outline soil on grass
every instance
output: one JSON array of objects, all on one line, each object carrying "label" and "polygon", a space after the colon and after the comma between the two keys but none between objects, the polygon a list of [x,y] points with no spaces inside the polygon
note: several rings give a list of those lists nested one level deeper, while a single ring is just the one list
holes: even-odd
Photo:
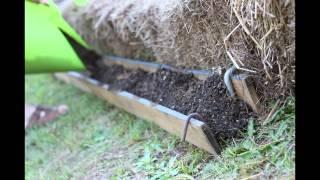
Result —
[{"label": "soil on grass", "polygon": [[222,77],[218,75],[214,75],[203,81],[197,79],[191,74],[185,74],[165,69],[160,69],[154,73],[150,73],[139,69],[137,70],[129,70],[119,65],[107,66],[96,60],[94,70],[91,70],[91,77],[100,81],[109,84],[112,89],[117,90],[124,90],[162,105],[187,115],[191,113],[197,112],[204,118],[204,122],[209,126],[213,133],[219,141],[223,139],[236,138],[241,134],[239,132],[247,128],[248,118],[255,116],[255,115],[245,103],[239,100],[228,97],[226,93],[226,89]]}]

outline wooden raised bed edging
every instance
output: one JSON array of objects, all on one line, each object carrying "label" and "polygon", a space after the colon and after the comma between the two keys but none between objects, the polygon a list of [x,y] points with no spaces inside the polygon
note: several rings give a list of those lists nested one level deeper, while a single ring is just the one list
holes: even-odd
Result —
[{"label": "wooden raised bed edging", "polygon": [[[152,62],[145,62],[145,61],[129,59],[121,57],[109,56],[105,55],[102,60],[105,65],[115,65],[113,64],[121,65],[128,69],[141,69],[147,72],[155,72],[160,69],[163,68],[178,72],[187,73],[191,73],[197,78],[201,80],[205,80],[209,77],[215,73],[210,70],[205,70],[183,69],[179,69],[175,67],[169,65]],[[262,111],[262,107],[260,104],[259,99],[257,95],[253,85],[248,82],[249,75],[243,73],[235,74],[231,79],[234,89],[238,98],[239,98],[245,102],[251,107],[254,112],[259,113]]]},{"label": "wooden raised bed edging", "polygon": [[[188,117],[181,113],[150,101],[144,98],[138,97],[126,91],[120,91],[110,90],[108,85],[76,72],[71,72],[67,73],[56,73],[55,77],[67,83],[74,85],[82,90],[96,95],[112,104],[146,120],[153,122],[170,133],[181,136]],[[182,73],[192,73],[197,78],[201,80],[205,80],[212,75],[214,72],[210,70],[203,70],[181,69],[168,65],[129,59],[111,56],[104,56],[102,62],[106,65],[115,65],[113,64],[121,65],[129,69],[141,69],[147,72],[155,72],[159,69],[163,68]],[[205,150],[217,156],[221,151],[210,128],[203,122],[193,118],[190,121],[185,140],[200,148]],[[261,111],[259,100],[253,85],[248,80],[249,74],[241,73],[232,76],[231,79],[237,97],[244,101],[251,106],[252,110],[258,113]]]},{"label": "wooden raised bed edging", "polygon": [[118,64],[116,65],[121,65],[126,68],[131,69],[137,69],[139,68],[147,72],[155,72],[159,69],[163,68],[178,72],[187,73],[191,73],[197,78],[201,80],[205,80],[210,76],[214,73],[213,72],[209,70],[204,70],[184,69],[179,69],[175,67],[169,65],[156,63],[154,62],[145,62],[145,61],[129,59],[120,57],[110,56],[103,56],[102,60],[104,64],[109,65]]},{"label": "wooden raised bed edging", "polygon": [[249,77],[247,74],[243,73],[241,74],[234,75],[232,78],[231,77],[233,86],[238,97],[245,102],[251,107],[254,112],[259,113],[261,112],[263,108],[262,107],[259,100],[258,95],[257,95],[253,85],[248,81]]},{"label": "wooden raised bed edging", "polygon": [[[188,116],[158,104],[152,102],[146,99],[138,97],[128,92],[124,91],[111,91],[108,85],[99,82],[93,79],[86,77],[80,73],[72,72],[67,73],[57,73],[53,75],[58,79],[75,86],[86,92],[92,93],[114,105],[127,111],[137,116],[147,120],[153,122],[170,133],[181,136],[183,130]],[[190,122],[185,140],[200,148],[205,150],[211,153],[216,156],[220,153],[220,149],[216,141],[214,136],[209,128],[205,123],[193,118],[190,121]]]}]

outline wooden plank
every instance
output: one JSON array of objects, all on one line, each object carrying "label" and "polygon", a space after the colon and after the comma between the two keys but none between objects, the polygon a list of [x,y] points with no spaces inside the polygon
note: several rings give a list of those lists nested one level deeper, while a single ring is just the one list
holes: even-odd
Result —
[{"label": "wooden plank", "polygon": [[190,73],[194,74],[195,77],[201,80],[205,80],[212,75],[213,75],[213,72],[208,70],[203,70],[185,69],[181,70],[172,66],[150,62],[148,62],[137,60],[123,58],[119,57],[109,56],[104,56],[103,59],[103,63],[107,65],[112,65],[114,64],[121,65],[128,69],[137,69],[139,68],[145,71],[150,72],[156,72],[157,70],[162,68],[169,69],[173,71],[184,73]]},{"label": "wooden plank", "polygon": [[155,72],[162,67],[161,66],[161,65],[156,63],[152,63],[140,61],[127,59],[118,57],[108,56],[104,56],[103,59],[103,63],[107,65],[115,65],[113,64],[121,65],[128,69],[141,69],[148,72]]},{"label": "wooden plank", "polygon": [[[138,97],[128,92],[122,91],[113,91],[109,90],[109,86],[105,84],[102,84],[95,80],[82,76],[77,73],[67,73],[69,74],[55,73],[56,78],[60,79],[66,82],[74,85],[88,92],[94,93],[101,98],[104,99],[118,107],[123,109],[137,116],[155,123],[170,133],[180,136],[183,130],[187,117],[186,115],[152,102],[146,99]],[[213,135],[205,123],[195,119],[191,119],[185,140],[215,155],[219,155],[220,151],[219,147]]]},{"label": "wooden plank", "polygon": [[258,96],[257,95],[254,86],[250,84],[249,85],[247,81],[248,77],[246,74],[240,74],[233,77],[232,78],[232,82],[237,95],[237,96],[248,104],[249,104],[253,111],[257,112],[255,113],[260,113],[261,111],[261,107]]},{"label": "wooden plank", "polygon": [[76,86],[83,91],[90,93],[92,93],[91,89],[82,83],[78,82],[80,81],[75,80],[75,78],[79,78],[81,79],[82,77],[83,76],[77,73],[72,73],[72,74],[74,78],[69,78],[71,77],[67,76],[63,73],[55,73],[54,75],[56,78],[61,80],[65,82],[65,83],[72,84]]}]

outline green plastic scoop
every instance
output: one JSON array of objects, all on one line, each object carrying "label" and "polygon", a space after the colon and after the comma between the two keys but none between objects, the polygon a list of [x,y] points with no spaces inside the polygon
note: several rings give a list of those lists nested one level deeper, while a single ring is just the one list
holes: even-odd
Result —
[{"label": "green plastic scoop", "polygon": [[[35,73],[54,72],[75,70],[84,70],[85,67],[80,59],[60,30],[61,30],[70,36],[80,44],[89,49],[89,47],[82,39],[63,18],[59,11],[58,7],[51,1],[48,2],[49,6],[41,4],[36,4],[25,0],[25,73]],[[77,5],[84,5],[85,1],[81,0]]]}]

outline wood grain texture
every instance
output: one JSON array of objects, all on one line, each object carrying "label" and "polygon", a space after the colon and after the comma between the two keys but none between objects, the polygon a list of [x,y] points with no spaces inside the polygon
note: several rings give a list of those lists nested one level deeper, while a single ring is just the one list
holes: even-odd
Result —
[{"label": "wood grain texture", "polygon": [[243,76],[239,75],[232,78],[232,80],[233,86],[236,92],[237,96],[239,96],[239,98],[247,103],[252,109],[254,111],[257,113],[260,113],[261,111],[261,106],[259,102],[259,99],[257,95],[253,85],[249,85],[247,82],[247,76]]},{"label": "wood grain texture", "polygon": [[[111,91],[106,83],[103,85],[97,81],[83,76],[78,73],[71,72],[73,73],[56,73],[55,76],[56,78],[68,83],[72,84],[87,92],[90,92],[96,95],[112,104],[129,112],[137,116],[147,120],[153,122],[170,133],[180,136],[182,133],[187,117],[186,115],[152,102],[146,99],[138,97],[128,92],[122,91]],[[203,149],[215,155],[219,155],[220,151],[219,147],[212,133],[209,129],[206,124],[200,121],[195,119],[191,119],[188,129],[186,137],[186,141],[187,141],[202,149]]]}]

